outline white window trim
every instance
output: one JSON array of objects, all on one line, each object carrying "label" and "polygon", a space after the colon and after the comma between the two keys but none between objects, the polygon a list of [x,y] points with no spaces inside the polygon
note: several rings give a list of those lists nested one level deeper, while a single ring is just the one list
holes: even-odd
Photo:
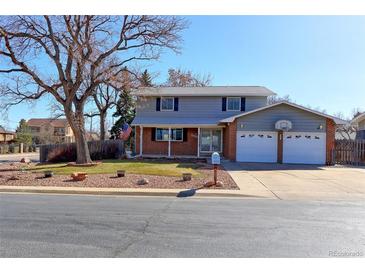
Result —
[{"label": "white window trim", "polygon": [[[174,97],[161,97],[160,102],[160,111],[174,111],[174,106],[175,102]],[[163,109],[162,106],[162,100],[164,99],[172,99],[172,109]]]},{"label": "white window trim", "polygon": [[[241,110],[241,97],[227,97],[226,104],[226,111],[229,111],[236,112]],[[228,106],[229,104],[228,103],[229,99],[238,99],[239,101],[239,108],[236,110],[229,109]]]},{"label": "white window trim", "polygon": [[[158,129],[165,130],[170,130],[167,128],[155,128],[155,141],[160,142],[169,142],[167,141],[176,142],[183,142],[184,140],[184,132],[183,128],[171,128],[171,134],[169,135],[169,139],[167,140],[158,140],[157,135],[157,131]],[[178,130],[178,129],[182,131],[182,135],[181,133],[182,139],[180,140],[175,140],[171,139],[172,134],[172,130]]]}]

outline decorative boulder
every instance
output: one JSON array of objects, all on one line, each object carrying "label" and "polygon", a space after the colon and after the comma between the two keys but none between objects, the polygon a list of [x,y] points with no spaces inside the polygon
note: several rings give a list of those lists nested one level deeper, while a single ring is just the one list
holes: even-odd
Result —
[{"label": "decorative boulder", "polygon": [[190,173],[183,173],[182,175],[183,181],[191,181],[192,177],[192,174]]},{"label": "decorative boulder", "polygon": [[53,177],[53,171],[49,170],[45,170],[47,171],[44,171],[44,177],[47,178]]},{"label": "decorative boulder", "polygon": [[138,186],[139,185],[144,185],[149,183],[149,180],[147,178],[143,178],[137,181]]},{"label": "decorative boulder", "polygon": [[206,182],[204,185],[204,187],[211,187],[215,185],[213,181],[208,181],[210,182]]}]

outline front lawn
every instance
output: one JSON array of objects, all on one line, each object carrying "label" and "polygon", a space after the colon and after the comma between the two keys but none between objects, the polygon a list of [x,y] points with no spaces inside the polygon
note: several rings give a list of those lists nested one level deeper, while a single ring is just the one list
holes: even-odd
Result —
[{"label": "front lawn", "polygon": [[50,164],[35,166],[27,169],[27,170],[38,173],[47,170],[52,170],[57,175],[69,175],[74,172],[85,172],[89,174],[115,174],[117,170],[126,170],[127,173],[138,174],[168,176],[173,176],[180,177],[184,173],[191,173],[195,177],[201,177],[202,173],[197,170],[202,164],[196,163],[185,163],[169,161],[143,160],[144,161],[130,160],[103,160],[100,164],[90,167],[77,167],[69,166],[65,163],[57,164]]}]

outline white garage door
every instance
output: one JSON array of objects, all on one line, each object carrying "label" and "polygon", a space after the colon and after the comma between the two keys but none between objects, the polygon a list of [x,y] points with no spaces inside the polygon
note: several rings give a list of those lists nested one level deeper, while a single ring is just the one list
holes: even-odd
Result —
[{"label": "white garage door", "polygon": [[284,136],[283,145],[283,163],[313,164],[325,164],[326,156],[326,134],[324,133],[293,132],[285,132],[283,138]]},{"label": "white garage door", "polygon": [[236,161],[241,162],[265,162],[270,163],[277,162],[277,132],[271,132],[251,131],[253,132],[245,131],[237,131]]}]

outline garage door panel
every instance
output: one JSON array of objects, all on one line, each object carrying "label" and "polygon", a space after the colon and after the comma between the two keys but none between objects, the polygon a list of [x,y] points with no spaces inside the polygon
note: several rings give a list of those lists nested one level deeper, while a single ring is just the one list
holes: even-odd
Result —
[{"label": "garage door panel", "polygon": [[236,160],[239,162],[263,162],[272,163],[277,161],[277,132],[248,131],[237,131],[237,137]]},{"label": "garage door panel", "polygon": [[283,136],[283,163],[311,164],[325,164],[326,152],[326,134],[324,133],[293,132],[285,132]]}]

